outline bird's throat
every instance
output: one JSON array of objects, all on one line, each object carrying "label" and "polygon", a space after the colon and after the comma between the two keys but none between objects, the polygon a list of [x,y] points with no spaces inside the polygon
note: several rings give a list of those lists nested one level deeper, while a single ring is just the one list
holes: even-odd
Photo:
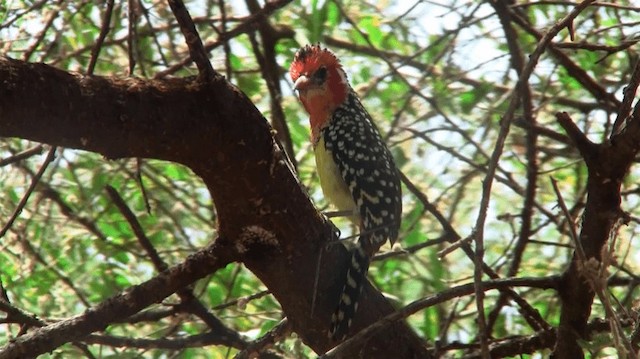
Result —
[{"label": "bird's throat", "polygon": [[319,138],[321,130],[328,125],[331,119],[331,115],[336,107],[331,99],[324,96],[322,92],[318,91],[308,91],[308,92],[300,96],[302,102],[310,117],[309,119],[310,123],[312,143],[315,145]]}]

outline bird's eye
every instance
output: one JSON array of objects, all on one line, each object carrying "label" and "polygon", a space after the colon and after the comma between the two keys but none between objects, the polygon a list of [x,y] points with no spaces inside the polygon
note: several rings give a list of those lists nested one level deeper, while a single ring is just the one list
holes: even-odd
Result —
[{"label": "bird's eye", "polygon": [[327,70],[325,66],[321,67],[314,73],[313,78],[317,83],[322,83],[326,80],[327,74]]}]

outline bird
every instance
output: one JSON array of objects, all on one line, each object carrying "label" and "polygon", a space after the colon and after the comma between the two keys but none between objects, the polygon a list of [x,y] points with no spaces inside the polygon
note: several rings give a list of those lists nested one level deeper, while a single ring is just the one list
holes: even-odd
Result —
[{"label": "bird", "polygon": [[338,303],[332,317],[328,335],[333,341],[345,340],[358,307],[358,298],[365,283],[371,258],[387,240],[393,245],[397,239],[401,223],[402,199],[400,174],[390,152],[372,118],[351,86],[340,61],[332,51],[317,44],[308,44],[296,52],[289,69],[289,73],[300,100],[309,117],[312,146],[321,187],[325,198],[341,212],[351,213],[348,218],[358,226],[359,234],[355,245],[350,248],[350,260],[342,291],[339,296]]}]

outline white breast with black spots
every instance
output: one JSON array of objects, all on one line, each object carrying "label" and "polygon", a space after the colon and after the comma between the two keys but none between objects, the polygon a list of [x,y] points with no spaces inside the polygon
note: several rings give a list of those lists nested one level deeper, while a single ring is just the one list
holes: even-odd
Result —
[{"label": "white breast with black spots", "polygon": [[362,231],[372,234],[371,241],[378,247],[388,239],[394,242],[398,234],[401,212],[401,193],[399,176],[391,155],[369,115],[356,97],[355,93],[351,92],[347,101],[335,111],[329,125],[323,129],[323,135],[326,147],[331,152],[343,178],[348,186],[362,220],[363,226]]}]

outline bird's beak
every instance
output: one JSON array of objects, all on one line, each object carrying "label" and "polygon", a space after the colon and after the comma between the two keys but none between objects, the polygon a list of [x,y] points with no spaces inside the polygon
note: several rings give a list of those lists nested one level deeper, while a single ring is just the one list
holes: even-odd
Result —
[{"label": "bird's beak", "polygon": [[295,82],[294,85],[294,89],[299,91],[303,91],[307,89],[312,83],[311,79],[305,75],[301,75]]}]

